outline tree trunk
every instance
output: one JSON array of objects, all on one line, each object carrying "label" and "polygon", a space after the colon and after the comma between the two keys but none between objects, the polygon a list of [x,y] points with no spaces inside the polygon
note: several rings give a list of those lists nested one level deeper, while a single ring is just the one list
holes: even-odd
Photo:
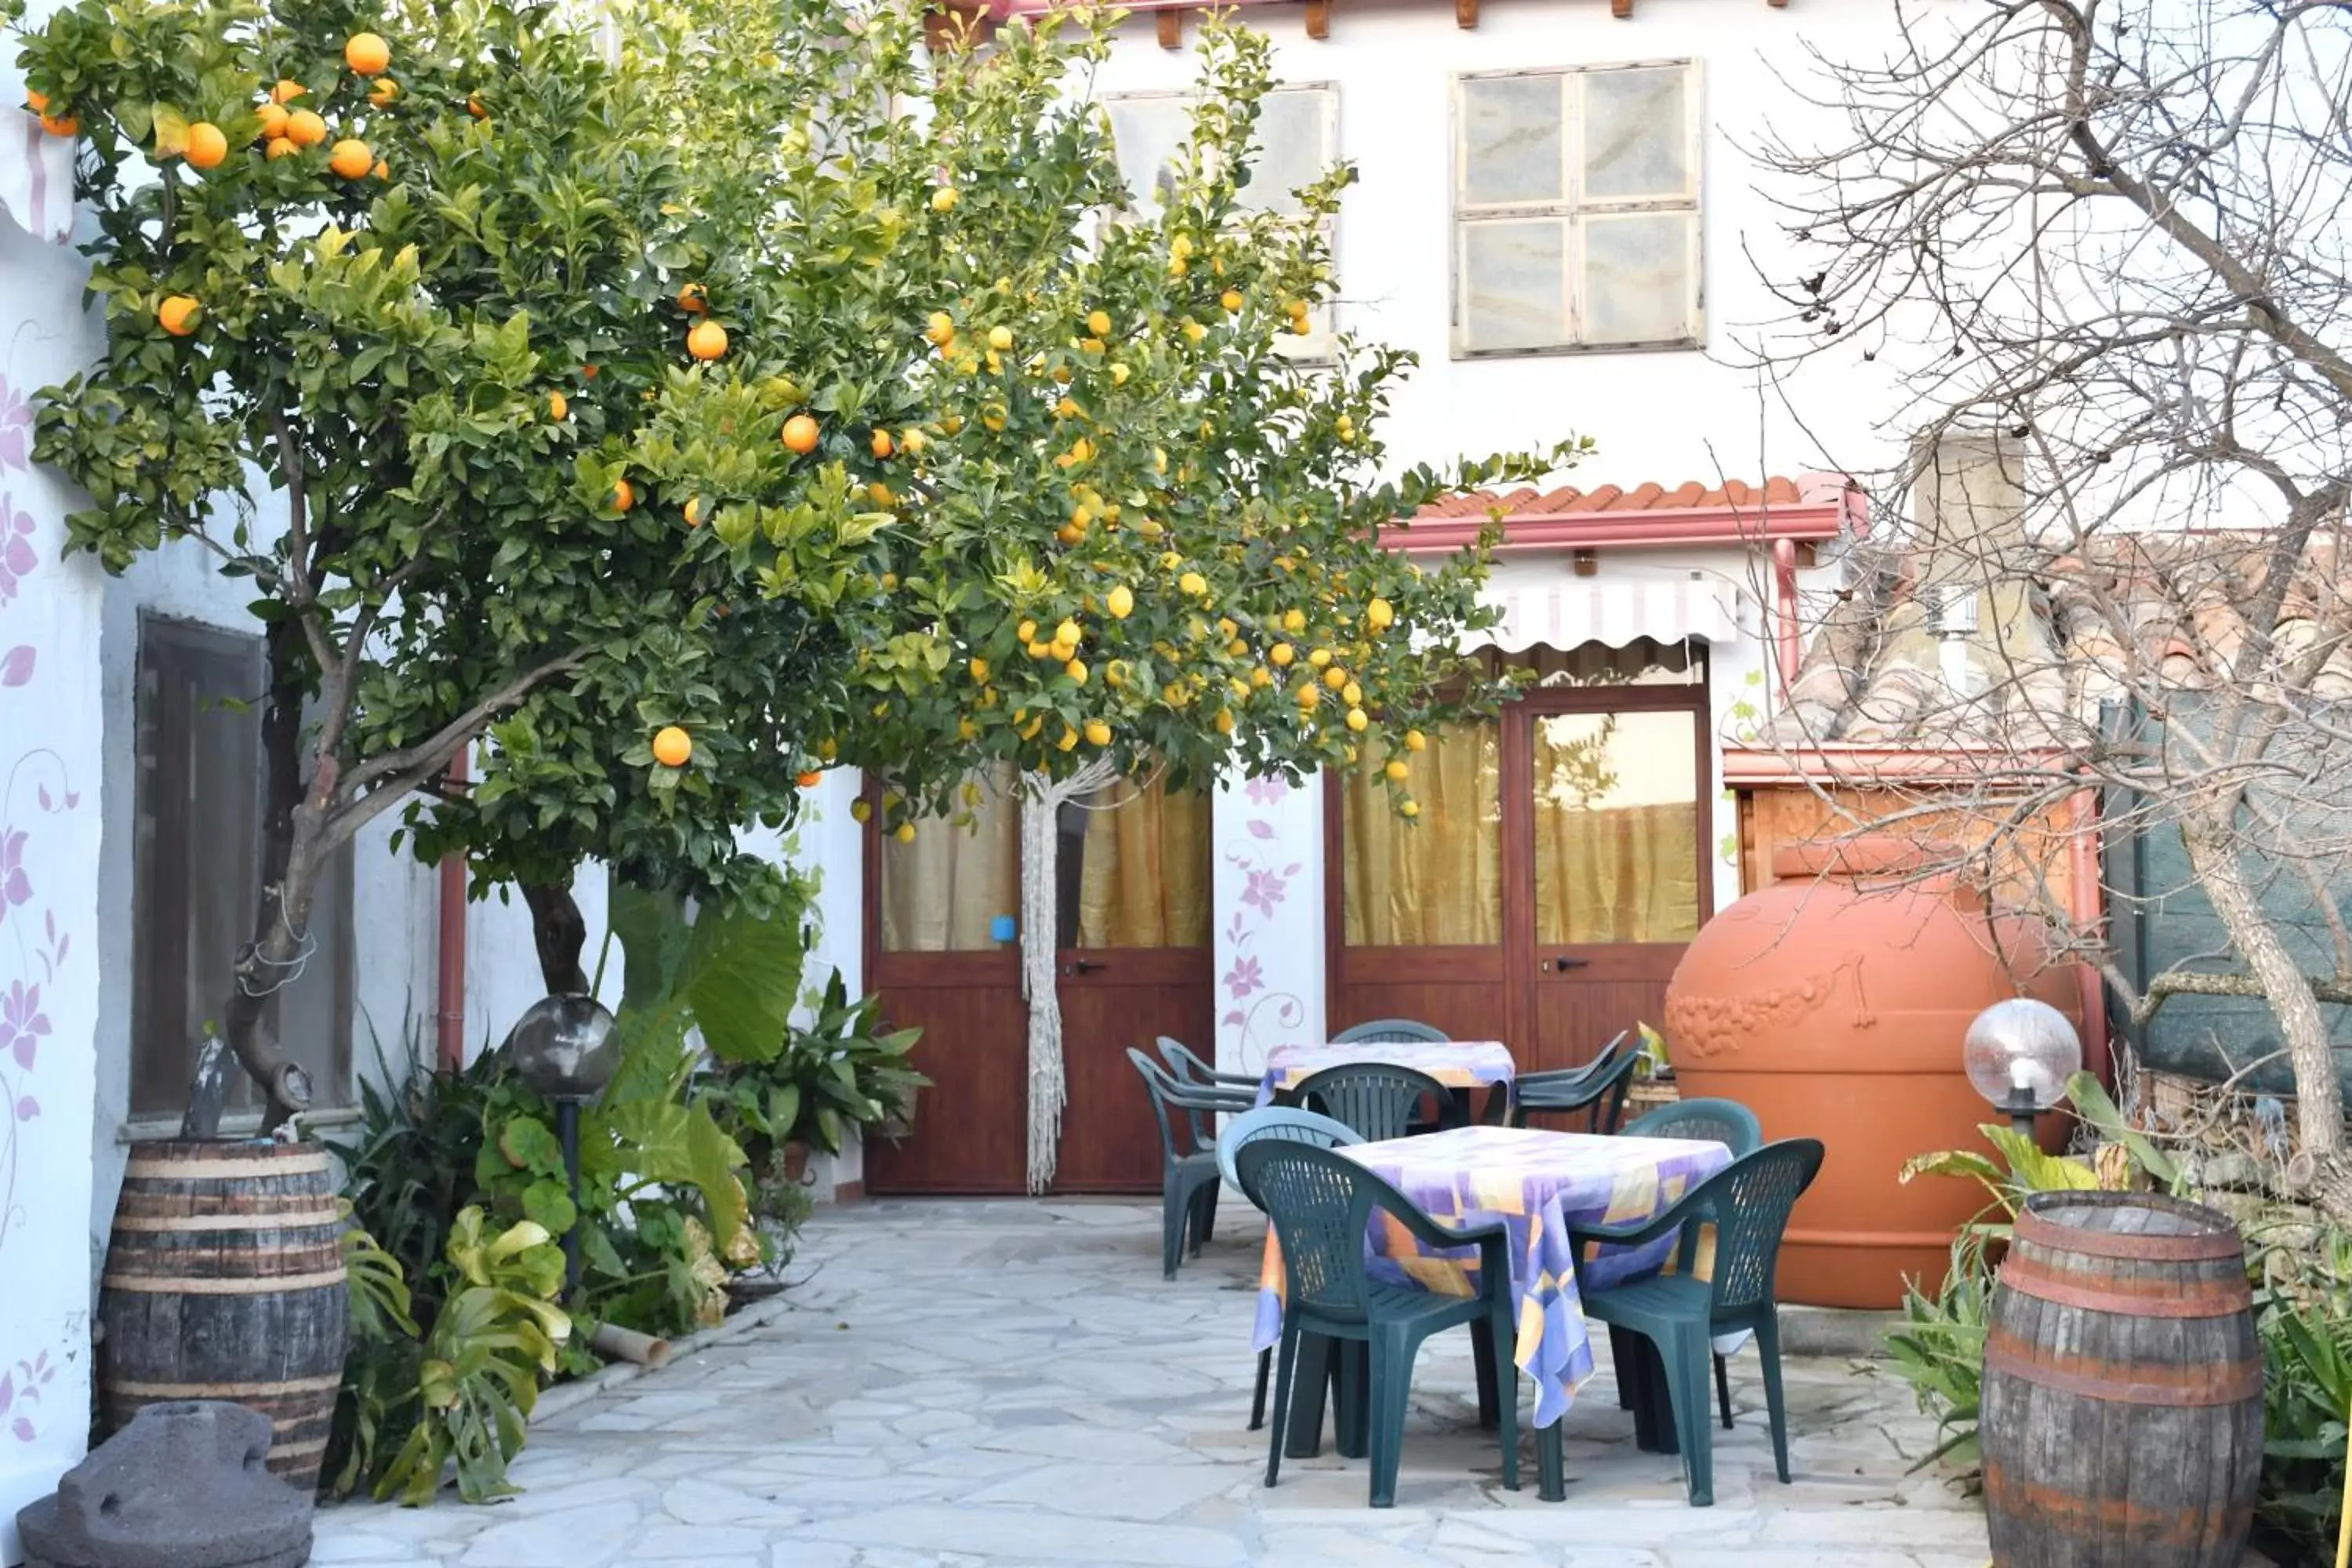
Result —
[{"label": "tree trunk", "polygon": [[[304,703],[309,686],[302,634],[293,617],[272,624],[267,637],[272,683],[263,725],[266,812],[262,884],[253,940],[235,962],[232,990],[223,1010],[223,1039],[247,1072],[268,1097],[264,1128],[274,1131],[309,1104],[312,1094],[307,1073],[285,1057],[268,1027],[269,1003],[278,991],[299,977],[310,954],[309,923],[321,850],[321,832],[333,803],[338,767],[331,757],[311,756],[312,778],[307,792],[302,784]],[[184,1136],[212,1137],[217,1131],[225,1086],[216,1074],[209,1088],[199,1071],[183,1123]]]},{"label": "tree trunk", "polygon": [[551,994],[584,994],[591,989],[582,961],[588,932],[569,885],[525,884],[521,889],[533,919],[533,935],[544,983]]},{"label": "tree trunk", "polygon": [[2322,1163],[2339,1150],[2344,1115],[2339,1078],[2326,1024],[2310,984],[2259,901],[2231,844],[2231,824],[2192,818],[2183,823],[2182,836],[2190,870],[2255,978],[2281,1026],[2296,1087],[2298,1131],[2304,1151]]}]

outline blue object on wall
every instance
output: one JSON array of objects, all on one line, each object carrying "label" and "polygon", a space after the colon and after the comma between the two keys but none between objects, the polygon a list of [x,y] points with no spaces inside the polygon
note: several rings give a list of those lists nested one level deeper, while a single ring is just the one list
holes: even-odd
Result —
[{"label": "blue object on wall", "polygon": [[1017,922],[1014,916],[1008,914],[1001,914],[992,918],[990,928],[990,940],[1001,943],[1008,943],[1015,941],[1017,934]]}]

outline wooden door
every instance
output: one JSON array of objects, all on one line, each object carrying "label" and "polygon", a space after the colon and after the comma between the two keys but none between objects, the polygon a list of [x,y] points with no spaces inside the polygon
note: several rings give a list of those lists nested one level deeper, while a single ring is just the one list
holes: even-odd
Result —
[{"label": "wooden door", "polygon": [[[926,1028],[914,1059],[934,1086],[921,1092],[913,1133],[901,1143],[868,1147],[867,1186],[878,1194],[1019,1194],[1027,1173],[1028,1009],[1021,991],[1018,949],[1019,836],[1017,806],[998,785],[984,788],[964,822],[924,822],[911,845],[868,836],[869,943],[875,984],[892,1025]],[[1054,1190],[1066,1194],[1158,1191],[1162,1154],[1144,1086],[1125,1052],[1164,1033],[1207,1049],[1213,1023],[1208,798],[1120,784],[1061,809],[1057,897],[1057,977],[1067,1096]]]},{"label": "wooden door", "polygon": [[1640,1022],[1660,1023],[1666,984],[1685,947],[1709,910],[1707,715],[1684,690],[1538,692],[1512,717],[1525,738],[1527,949],[1532,958],[1526,1046],[1518,1058],[1525,1071],[1571,1067],[1589,1061],[1613,1035]]},{"label": "wooden door", "polygon": [[[1330,980],[1329,1032],[1374,1019],[1400,1016],[1433,1024],[1455,1038],[1512,1040],[1517,1021],[1510,993],[1507,937],[1502,734],[1494,723],[1454,728],[1428,736],[1423,752],[1390,753],[1378,740],[1365,745],[1356,771],[1328,778],[1326,880]],[[1398,815],[1391,793],[1410,795],[1419,812],[1410,822]],[[1391,761],[1406,768],[1402,781],[1388,776]]]},{"label": "wooden door", "polygon": [[[1507,661],[1531,669],[1538,683],[1495,722],[1430,737],[1426,752],[1404,755],[1405,778],[1391,780],[1385,753],[1370,746],[1352,774],[1332,777],[1326,827],[1330,1030],[1385,1016],[1421,1019],[1456,1037],[1504,1040],[1527,1072],[1583,1064],[1620,1030],[1661,1018],[1664,986],[1685,945],[1712,908],[1707,855],[1710,770],[1704,650],[1643,642],[1624,648],[1537,649]],[[1410,794],[1420,812],[1410,824],[1394,815],[1391,788]]]}]

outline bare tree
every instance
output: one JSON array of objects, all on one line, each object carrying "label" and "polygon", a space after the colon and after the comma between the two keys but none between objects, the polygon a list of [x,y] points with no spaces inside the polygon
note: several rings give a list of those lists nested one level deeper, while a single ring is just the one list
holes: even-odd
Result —
[{"label": "bare tree", "polygon": [[[2352,883],[2352,614],[2337,566],[2352,463],[2352,283],[2342,209],[2352,191],[2352,7],[2336,0],[1906,0],[1896,46],[1877,62],[1816,58],[1791,90],[1811,104],[1768,148],[1791,243],[1758,262],[1790,313],[1754,350],[1796,410],[1863,375],[1893,377],[1903,392],[1891,424],[1919,437],[1882,488],[1915,495],[1914,519],[1855,552],[1845,597],[1826,612],[1770,731],[1773,743],[1831,766],[1867,742],[1935,754],[1864,814],[1832,788],[1845,816],[1910,823],[2007,862],[2014,892],[2042,905],[2069,957],[2095,965],[2137,1022],[2180,995],[2259,997],[2273,1016],[2294,1073],[2302,1147],[2324,1160],[2342,1146],[2340,1089],[2325,1005],[2352,1002],[2352,942],[2336,903]],[[2139,973],[2124,961],[2130,888],[2110,884],[2104,916],[2035,867],[2095,877],[2096,858],[2051,847],[2100,830],[2177,834],[2193,887],[2209,901],[2227,943]]]}]

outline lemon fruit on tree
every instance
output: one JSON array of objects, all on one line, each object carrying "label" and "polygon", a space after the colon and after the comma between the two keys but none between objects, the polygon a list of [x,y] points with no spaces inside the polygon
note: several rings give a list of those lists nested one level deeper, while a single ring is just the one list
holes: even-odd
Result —
[{"label": "lemon fruit on tree", "polygon": [[[957,811],[975,773],[1012,774],[1028,815],[1022,931],[1030,995],[1031,1181],[1051,1178],[1060,1106],[1059,1017],[1051,963],[1054,832],[1039,826],[1054,802],[1123,776],[1200,787],[1240,773],[1301,775],[1499,697],[1455,652],[1478,609],[1479,555],[1416,568],[1386,546],[1391,531],[1430,500],[1470,485],[1538,475],[1570,454],[1503,458],[1436,468],[1394,463],[1374,434],[1408,355],[1341,338],[1334,368],[1304,367],[1279,348],[1301,312],[1333,292],[1323,227],[1351,176],[1339,168],[1300,194],[1297,217],[1247,214],[1237,202],[1269,68],[1264,38],[1214,23],[1203,29],[1194,133],[1157,212],[1133,217],[1103,115],[1083,87],[1113,24],[1062,16],[1001,27],[984,58],[950,48],[927,65],[910,14],[884,9],[843,33],[830,77],[755,176],[778,195],[764,243],[712,264],[722,274],[789,255],[810,289],[828,271],[866,279],[871,313],[846,340],[789,324],[787,374],[808,403],[779,433],[796,468],[769,467],[778,426],[746,426],[743,448],[759,458],[730,482],[713,452],[670,465],[669,481],[721,496],[709,533],[759,554],[798,529],[782,477],[815,468],[863,488],[877,521],[866,593],[845,601],[836,620],[856,650],[834,739],[840,757],[882,780],[878,833]],[[851,357],[876,337],[896,345],[895,363]],[[1411,769],[1388,783],[1401,805],[1412,797]]]},{"label": "lemon fruit on tree", "polygon": [[[420,854],[467,853],[478,892],[512,882],[530,893],[551,989],[580,989],[579,920],[567,889],[583,860],[605,859],[627,881],[735,909],[783,896],[773,868],[738,848],[738,826],[793,820],[814,736],[843,703],[847,649],[832,602],[855,578],[863,501],[814,468],[788,472],[779,446],[770,499],[808,523],[756,563],[685,521],[694,493],[665,485],[646,455],[719,437],[701,417],[778,423],[793,410],[764,323],[794,315],[814,334],[849,288],[738,274],[711,289],[734,337],[723,361],[692,358],[677,290],[706,257],[744,249],[758,192],[739,179],[737,149],[789,112],[793,83],[704,61],[697,30],[725,23],[720,5],[605,6],[596,19],[548,6],[308,4],[306,0],[79,0],[15,37],[32,89],[78,129],[93,280],[110,328],[103,357],[39,398],[37,453],[89,490],[68,543],[117,573],[169,542],[197,542],[250,591],[266,644],[267,838],[253,892],[257,919],[235,971],[213,975],[226,1038],[283,1120],[305,1097],[300,1075],[264,1026],[267,996],[301,954],[322,866],[364,826],[393,813]],[[739,1207],[722,1140],[678,1138],[645,1177],[708,1193],[714,1231]],[[757,374],[722,415],[699,398],[698,374]],[[473,750],[471,782],[446,783],[450,762]]]}]

